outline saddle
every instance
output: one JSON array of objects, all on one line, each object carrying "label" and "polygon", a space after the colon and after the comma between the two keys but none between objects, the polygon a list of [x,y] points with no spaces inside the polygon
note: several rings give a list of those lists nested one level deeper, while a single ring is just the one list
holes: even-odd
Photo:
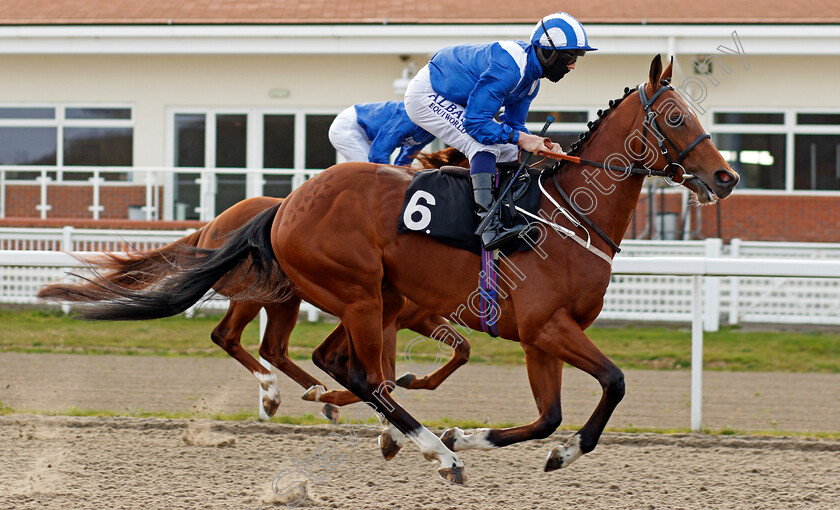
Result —
[{"label": "saddle", "polygon": [[[398,233],[418,233],[428,235],[445,244],[477,254],[481,253],[481,238],[474,233],[478,225],[474,212],[471,183],[468,168],[445,166],[440,169],[426,170],[416,172],[407,190],[399,221]],[[539,207],[540,191],[537,184],[538,170],[521,173],[500,207],[503,222],[525,221],[524,217],[514,211],[516,206],[535,214]],[[517,171],[518,163],[498,165],[496,193],[507,188],[507,181]],[[518,240],[502,248],[503,254],[530,249],[532,245],[522,240]]]}]

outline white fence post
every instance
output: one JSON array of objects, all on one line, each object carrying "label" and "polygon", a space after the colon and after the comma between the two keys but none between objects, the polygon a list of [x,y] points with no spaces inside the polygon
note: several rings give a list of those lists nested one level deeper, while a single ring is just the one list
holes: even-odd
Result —
[{"label": "white fence post", "polygon": [[[64,226],[62,229],[62,251],[69,253],[74,251],[74,247],[73,238],[74,227],[70,226]],[[72,307],[67,303],[62,303],[61,308],[62,312],[66,315],[70,313]],[[70,268],[62,268],[66,272],[70,270]]]},{"label": "white fence post", "polygon": [[[715,332],[719,330],[720,300],[720,278],[716,277],[706,277],[704,284],[704,297],[705,301],[704,312],[704,330],[710,332]],[[708,258],[720,258],[722,247],[722,240],[718,238],[705,239],[705,256]]]},{"label": "white fence post", "polygon": [[691,392],[691,431],[700,432],[702,421],[702,381],[703,359],[703,294],[702,276],[696,275],[691,277],[693,282],[692,319]]},{"label": "white fence post", "polygon": [[101,190],[101,185],[105,180],[101,176],[99,170],[94,170],[93,176],[87,180],[92,183],[92,205],[87,208],[93,213],[93,219],[96,220],[100,219],[100,212],[104,210],[104,208],[101,204],[100,196]]},{"label": "white fence post", "polygon": [[[266,311],[263,307],[259,313],[259,340],[261,344],[264,337],[267,325],[267,315]],[[259,419],[265,421],[269,420],[271,418],[266,414],[262,404],[265,391],[260,384],[258,398],[259,396],[258,407]],[[267,370],[271,371],[271,365],[259,355],[258,359],[260,364]]]},{"label": "white fence post", "polygon": [[[739,277],[732,277],[730,280],[730,298],[729,317],[728,321],[729,325],[737,325],[739,321]],[[736,259],[740,257],[741,239],[735,238],[731,240],[730,249],[730,256]]]},{"label": "white fence post", "polygon": [[0,218],[5,218],[6,216],[5,203],[6,205],[6,181],[5,183],[6,172],[4,169],[0,169]]},{"label": "white fence post", "polygon": [[150,168],[145,171],[145,204],[142,209],[144,212],[146,221],[150,221],[154,219],[152,214],[157,212],[157,207],[154,205],[155,199],[153,191],[154,177],[153,170]]},{"label": "white fence post", "polygon": [[40,213],[40,219],[47,219],[47,213],[52,207],[47,202],[47,185],[53,179],[47,175],[47,170],[41,170],[41,176],[37,177],[36,180],[40,186],[40,203],[35,207]]}]

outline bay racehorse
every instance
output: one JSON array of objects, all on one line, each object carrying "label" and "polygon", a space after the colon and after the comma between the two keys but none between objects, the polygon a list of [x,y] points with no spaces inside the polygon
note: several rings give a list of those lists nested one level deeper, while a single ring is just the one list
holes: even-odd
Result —
[{"label": "bay racehorse", "polygon": [[[728,196],[739,181],[687,105],[670,85],[672,64],[663,71],[659,55],[651,63],[646,83],[629,89],[592,123],[574,152],[577,162],[555,166],[541,175],[540,212],[551,221],[553,230],[538,238],[533,250],[513,253],[504,260],[502,271],[514,269],[519,278],[499,278],[500,296],[496,326],[500,337],[521,343],[526,356],[526,369],[540,416],[531,424],[504,429],[483,429],[468,435],[457,429],[447,430],[440,439],[426,429],[392,398],[382,363],[383,328],[400,313],[404,296],[430,311],[453,318],[465,327],[479,328],[479,308],[469,305],[477,285],[481,261],[473,253],[449,247],[418,233],[397,234],[398,219],[413,172],[402,168],[366,163],[343,163],[320,173],[290,194],[280,207],[262,212],[221,246],[151,290],[122,292],[109,302],[97,303],[82,312],[88,318],[111,320],[161,317],[181,312],[199,299],[220,278],[250,256],[255,270],[264,270],[287,291],[303,292],[312,302],[339,317],[342,324],[312,353],[314,362],[382,415],[417,445],[427,459],[440,462],[439,476],[456,483],[466,482],[465,467],[455,452],[467,449],[490,449],[552,434],[561,422],[561,371],[565,362],[597,378],[603,394],[589,420],[564,444],[554,447],[548,454],[545,471],[565,467],[595,447],[611,415],[625,393],[623,373],[583,333],[599,314],[611,272],[611,259],[628,226],[646,175],[663,175],[695,192],[698,203],[710,203]],[[598,234],[589,241],[580,240],[591,229]],[[270,272],[275,259],[284,274]],[[556,213],[561,205],[569,216]]]},{"label": "bay racehorse", "polygon": [[[336,407],[358,402],[358,398],[347,390],[327,391],[323,384],[296,364],[288,355],[290,335],[297,321],[302,296],[291,294],[280,300],[271,299],[270,282],[258,282],[253,273],[236,269],[212,286],[215,292],[231,299],[227,312],[211,332],[211,340],[252,373],[265,391],[262,406],[267,416],[273,416],[280,405],[280,393],[276,377],[241,346],[241,334],[263,307],[267,314],[266,328],[259,351],[261,357],[307,390],[302,398],[324,403],[323,414],[338,424],[338,411]],[[103,285],[113,285],[136,290],[148,288],[164,279],[189,258],[197,256],[195,249],[204,250],[219,248],[231,233],[244,225],[259,213],[282,203],[283,198],[255,197],[238,202],[224,211],[197,231],[161,248],[145,251],[126,249],[124,253],[105,253],[80,258],[88,267],[97,268],[97,278],[92,281],[50,284],[39,291],[38,298],[69,302],[90,302],[109,298],[111,294],[102,294]],[[394,322],[385,327],[383,361],[389,380],[408,389],[434,390],[458,368],[469,360],[470,343],[450,327],[445,319],[407,301]],[[452,358],[435,371],[420,378],[410,372],[395,379],[396,330],[407,329],[442,342],[451,348]],[[451,148],[428,154],[419,154],[416,158],[422,168],[435,168],[466,163],[463,154]]]}]

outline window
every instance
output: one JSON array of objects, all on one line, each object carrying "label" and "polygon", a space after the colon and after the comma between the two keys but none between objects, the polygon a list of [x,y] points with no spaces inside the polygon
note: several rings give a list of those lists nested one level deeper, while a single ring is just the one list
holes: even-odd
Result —
[{"label": "window", "polygon": [[840,134],[832,135],[819,135],[797,134],[795,138],[794,165],[794,188],[798,190],[840,190]]},{"label": "window", "polygon": [[713,140],[724,157],[741,176],[738,188],[798,191],[840,191],[840,112],[813,112],[788,110],[783,112],[714,112],[712,128]]},{"label": "window", "polygon": [[[295,116],[290,114],[265,114],[263,118],[263,167],[267,169],[287,169],[294,168],[295,145],[294,134]],[[292,177],[288,175],[267,174],[264,174],[263,196],[285,197],[292,191]]]},{"label": "window", "polygon": [[[216,125],[216,168],[246,168],[247,136],[247,114],[217,114],[215,119]],[[218,213],[223,211],[246,197],[246,175],[240,173],[234,174],[216,173],[216,184],[215,209]]]},{"label": "window", "polygon": [[725,133],[714,135],[714,143],[731,167],[741,176],[738,188],[776,189],[785,189],[785,134],[749,134]]},{"label": "window", "polygon": [[[580,133],[587,131],[587,122],[596,117],[597,108],[586,110],[565,110],[561,109],[549,110],[530,110],[526,118],[526,127],[531,133],[536,134],[542,129],[549,115],[555,119],[549,127],[545,135],[561,146],[564,151],[569,152],[572,143],[578,140]],[[554,164],[554,160],[547,160],[542,166]]]},{"label": "window", "polygon": [[[196,168],[205,167],[206,131],[206,114],[176,114],[174,118],[174,166],[179,167]],[[196,209],[200,206],[200,186],[196,181],[198,175],[193,173],[178,173],[174,176],[176,180],[174,192],[175,212],[174,218],[178,220],[191,219],[199,219],[199,215]]]},{"label": "window", "polygon": [[337,155],[329,140],[328,135],[329,127],[337,115],[307,114],[305,120],[306,135],[305,150],[305,167],[308,169],[325,169],[336,164],[337,159]]},{"label": "window", "polygon": [[[2,105],[0,109],[0,165],[41,167],[104,166],[133,166],[133,111],[131,107],[41,106]],[[61,169],[47,174],[60,181],[85,180],[92,176],[92,171],[71,172]],[[7,171],[6,178],[11,180],[32,179],[40,175],[40,167],[37,171],[13,170]],[[103,173],[102,177],[108,180],[127,180],[127,173]]]},{"label": "window", "polygon": [[544,111],[532,110],[527,113],[526,122],[529,123],[544,123],[549,115],[553,117],[555,123],[581,123],[585,124],[590,118],[590,112],[586,110],[566,111]]}]

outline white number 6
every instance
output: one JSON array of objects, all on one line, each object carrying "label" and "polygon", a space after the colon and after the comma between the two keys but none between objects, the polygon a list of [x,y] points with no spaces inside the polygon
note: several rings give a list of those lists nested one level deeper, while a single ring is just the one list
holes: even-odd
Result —
[{"label": "white number 6", "polygon": [[[429,226],[431,219],[431,210],[427,207],[418,203],[422,198],[428,204],[433,206],[436,202],[434,196],[426,191],[418,190],[412,196],[404,211],[403,220],[407,228],[417,231],[422,230]],[[413,220],[414,213],[419,213],[421,217],[418,221]]]}]

